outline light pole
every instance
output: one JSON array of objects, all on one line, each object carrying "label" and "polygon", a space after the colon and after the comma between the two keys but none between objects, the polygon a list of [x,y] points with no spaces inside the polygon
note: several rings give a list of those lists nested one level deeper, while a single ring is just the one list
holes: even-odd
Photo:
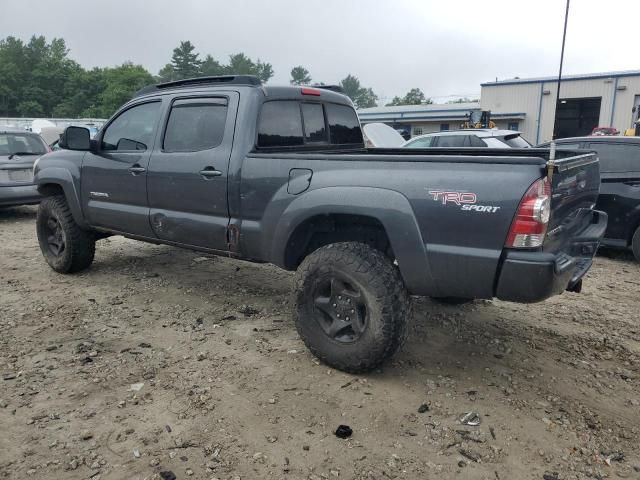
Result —
[{"label": "light pole", "polygon": [[556,132],[557,124],[558,110],[560,102],[560,90],[562,75],[563,62],[565,46],[567,28],[568,16],[569,12],[570,0],[566,0],[566,8],[564,26],[561,51],[559,72],[558,76],[557,87],[556,106],[555,110],[553,130],[553,139],[557,138],[557,130]]}]

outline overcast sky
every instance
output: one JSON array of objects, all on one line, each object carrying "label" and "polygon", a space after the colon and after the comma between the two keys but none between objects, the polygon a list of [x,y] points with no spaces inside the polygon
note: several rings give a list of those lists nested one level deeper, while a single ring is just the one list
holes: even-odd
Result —
[{"label": "overcast sky", "polygon": [[[271,84],[287,84],[292,66],[303,65],[310,71],[314,81],[336,83],[350,73],[359,77],[364,86],[373,88],[383,102],[416,86],[432,97],[479,95],[481,82],[507,78],[552,75],[557,74],[565,6],[565,0],[460,0],[456,1],[398,0],[324,0],[318,1],[270,0],[266,1],[170,0],[54,0],[0,0],[0,37],[11,35],[27,40],[32,34],[64,38],[70,50],[70,56],[85,67],[116,65],[127,60],[142,64],[154,74],[166,63],[180,40],[191,40],[203,57],[207,53],[224,62],[231,53],[242,52],[271,63],[276,71]],[[571,0],[564,73],[584,73],[614,70],[640,69],[640,0]]]}]

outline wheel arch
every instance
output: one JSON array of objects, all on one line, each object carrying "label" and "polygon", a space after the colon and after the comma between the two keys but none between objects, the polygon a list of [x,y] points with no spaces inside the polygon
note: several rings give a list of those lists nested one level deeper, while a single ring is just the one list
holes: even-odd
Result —
[{"label": "wheel arch", "polygon": [[[427,295],[433,293],[434,285],[422,236],[413,210],[407,198],[398,192],[381,188],[348,186],[350,187],[328,187],[314,190],[304,194],[289,204],[280,217],[274,229],[271,242],[270,261],[292,271],[307,254],[328,243],[320,241],[314,242],[314,234],[321,233],[325,240],[340,241],[359,241],[376,246],[387,244],[384,253],[392,252],[406,286],[412,294]],[[340,228],[326,229],[327,225]]]},{"label": "wheel arch", "polygon": [[58,167],[48,167],[38,171],[35,179],[38,191],[44,196],[64,195],[76,223],[85,228],[88,226],[85,221],[82,212],[79,193],[71,173],[66,169]]}]

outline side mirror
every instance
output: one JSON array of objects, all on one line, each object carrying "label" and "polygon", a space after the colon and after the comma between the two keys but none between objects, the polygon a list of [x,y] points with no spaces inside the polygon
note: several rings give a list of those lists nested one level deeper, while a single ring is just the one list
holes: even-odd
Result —
[{"label": "side mirror", "polygon": [[91,148],[90,133],[87,128],[74,126],[68,126],[60,136],[59,144],[61,148],[80,151],[89,151]]}]

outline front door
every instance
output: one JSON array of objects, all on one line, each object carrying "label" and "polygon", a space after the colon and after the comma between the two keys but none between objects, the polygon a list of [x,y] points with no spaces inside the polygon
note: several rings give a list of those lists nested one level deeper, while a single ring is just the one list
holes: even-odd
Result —
[{"label": "front door", "polygon": [[150,161],[147,183],[151,225],[156,235],[166,241],[223,251],[228,249],[226,235],[229,218],[227,195],[227,182],[228,168],[233,142],[234,127],[239,95],[234,91],[212,96],[177,96],[172,99],[159,148],[154,151]]},{"label": "front door", "polygon": [[85,215],[91,225],[129,234],[150,237],[154,237],[149,221],[149,209],[147,201],[147,169],[156,133],[161,107],[161,100],[155,100],[134,105],[124,110],[108,123],[105,128],[97,137],[98,149],[85,155],[82,168],[82,196]]}]

